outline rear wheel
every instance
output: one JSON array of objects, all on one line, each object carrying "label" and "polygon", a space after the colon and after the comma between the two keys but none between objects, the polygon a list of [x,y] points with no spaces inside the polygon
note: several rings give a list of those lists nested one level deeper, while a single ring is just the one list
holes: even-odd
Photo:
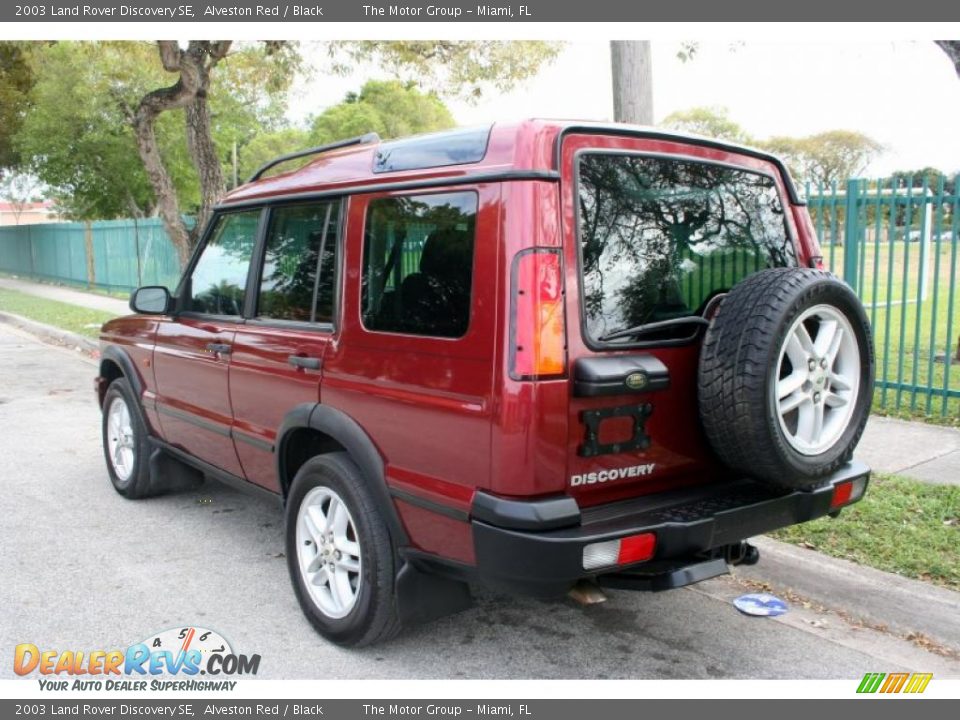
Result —
[{"label": "rear wheel", "polygon": [[868,321],[858,298],[848,286],[827,272],[800,268],[780,268],[758,272],[735,286],[725,298],[705,336],[700,358],[699,403],[705,431],[717,455],[731,468],[781,487],[807,489],[820,485],[825,477],[850,460],[868,418],[873,386],[873,348]]},{"label": "rear wheel", "polygon": [[302,466],[293,481],[287,502],[286,517],[286,552],[289,572],[302,610],[318,632],[338,644],[352,646],[368,645],[393,637],[400,629],[396,606],[393,543],[360,470],[347,454],[340,452],[313,457]]}]

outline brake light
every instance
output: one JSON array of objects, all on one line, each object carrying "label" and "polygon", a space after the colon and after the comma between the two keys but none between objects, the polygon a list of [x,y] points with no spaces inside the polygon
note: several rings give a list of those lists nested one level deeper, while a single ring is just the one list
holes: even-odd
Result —
[{"label": "brake light", "polygon": [[855,479],[837,483],[834,487],[830,505],[831,509],[837,509],[856,502],[861,499],[865,491],[867,480],[868,479],[864,476]]},{"label": "brake light", "polygon": [[553,248],[535,248],[522,251],[515,256],[512,273],[511,355],[510,374],[513,379],[533,379],[564,375],[566,367],[566,347],[564,309],[564,282],[560,251]]},{"label": "brake light", "polygon": [[615,540],[589,544],[583,548],[583,568],[588,571],[606,567],[627,565],[648,560],[653,557],[656,547],[656,535],[652,533],[644,533]]}]

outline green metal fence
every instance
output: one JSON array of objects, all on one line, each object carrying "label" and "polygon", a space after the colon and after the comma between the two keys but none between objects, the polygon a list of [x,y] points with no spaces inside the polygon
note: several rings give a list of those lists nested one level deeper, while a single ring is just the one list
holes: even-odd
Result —
[{"label": "green metal fence", "polygon": [[842,185],[807,187],[808,205],[821,243],[825,265],[857,291],[865,306],[874,332],[877,363],[875,407],[900,415],[924,415],[955,421],[960,417],[960,302],[958,282],[960,241],[960,176],[951,180],[942,176],[933,181],[921,177],[878,180],[853,179]]},{"label": "green metal fence", "polygon": [[179,276],[179,260],[159,218],[139,220],[132,219],[86,223],[57,223],[0,227],[0,271],[74,285],[111,291],[129,291],[141,285],[156,284],[175,286]]}]

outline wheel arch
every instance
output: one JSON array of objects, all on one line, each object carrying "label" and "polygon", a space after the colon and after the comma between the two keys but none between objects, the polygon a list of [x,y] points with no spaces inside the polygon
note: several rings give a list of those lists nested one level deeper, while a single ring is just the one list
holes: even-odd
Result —
[{"label": "wheel arch", "polygon": [[370,437],[354,419],[338,409],[318,403],[304,403],[297,406],[287,414],[278,432],[275,452],[277,476],[284,505],[294,477],[302,464],[316,455],[340,451],[346,452],[357,465],[366,479],[385,521],[399,546],[407,543],[407,535],[400,520],[386,484],[384,459]]},{"label": "wheel arch", "polygon": [[125,351],[113,345],[108,345],[102,350],[99,368],[99,377],[105,380],[99,393],[99,401],[102,403],[106,390],[110,383],[122,376],[129,382],[136,395],[138,400],[143,396],[143,381],[133,361]]}]

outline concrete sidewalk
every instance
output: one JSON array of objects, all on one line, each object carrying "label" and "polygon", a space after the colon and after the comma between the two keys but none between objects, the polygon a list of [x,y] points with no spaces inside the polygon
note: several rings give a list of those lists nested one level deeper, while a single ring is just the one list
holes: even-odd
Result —
[{"label": "concrete sidewalk", "polygon": [[875,472],[895,474],[929,483],[960,485],[960,429],[938,426],[920,422],[906,421],[873,415],[869,420],[855,455],[869,465]]},{"label": "concrete sidewalk", "polygon": [[0,288],[17,291],[43,298],[73,305],[120,315],[130,314],[128,302],[125,300],[55,285],[40,283],[5,277],[0,277]]}]

